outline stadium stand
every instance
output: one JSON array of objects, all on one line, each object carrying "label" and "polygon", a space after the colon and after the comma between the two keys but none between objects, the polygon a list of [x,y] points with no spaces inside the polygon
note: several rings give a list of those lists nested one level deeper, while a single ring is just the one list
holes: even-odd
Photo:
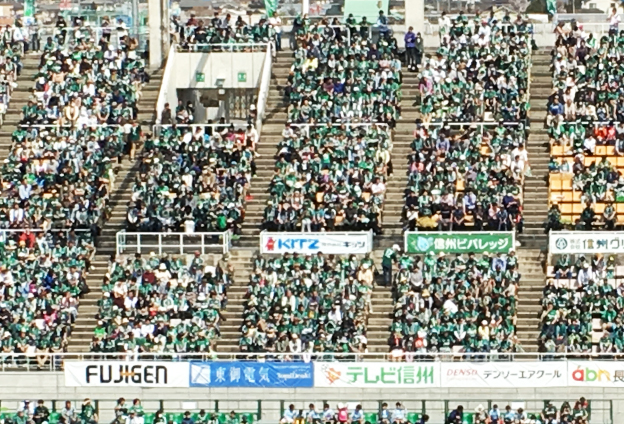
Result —
[{"label": "stadium stand", "polygon": [[[605,54],[616,50],[617,44],[614,39],[604,36],[599,40],[576,26],[567,34],[560,35],[553,51],[553,89],[548,101],[548,114],[546,119],[551,145],[549,169],[550,173],[548,229],[573,228],[577,230],[607,229],[612,230],[624,222],[624,182],[621,171],[624,167],[624,160],[620,158],[624,136],[624,127],[614,122],[623,120],[617,95],[617,88],[608,85],[610,80],[617,77],[619,71]],[[577,49],[570,49],[566,47],[580,39]]]},{"label": "stadium stand", "polygon": [[228,281],[220,268],[211,267],[207,270],[203,259],[197,251],[192,258],[159,257],[154,253],[145,258],[138,253],[126,259],[118,258],[110,264],[108,273],[102,287],[103,296],[99,303],[98,320],[91,346],[93,352],[122,352],[133,353],[148,352],[159,353],[212,352],[219,334],[220,311],[227,303],[227,293]]},{"label": "stadium stand", "polygon": [[364,352],[366,348],[366,324],[371,305],[371,295],[374,277],[374,261],[369,257],[357,259],[354,255],[338,257],[323,255],[306,256],[295,254],[266,259],[258,255],[253,262],[254,272],[251,276],[244,304],[244,321],[240,343],[240,352],[266,352],[285,353],[318,352]]},{"label": "stadium stand", "polygon": [[157,140],[146,140],[137,180],[133,188],[132,201],[128,206],[127,231],[159,232],[192,230],[203,232],[232,230],[236,234],[240,234],[240,226],[244,217],[244,205],[251,178],[255,171],[254,154],[255,142],[243,130],[226,125],[216,128],[190,127],[163,127]]},{"label": "stadium stand", "polygon": [[[451,259],[440,253],[437,258],[432,252],[424,257],[412,255],[395,255],[390,258],[399,264],[399,271],[395,274],[392,289],[395,302],[389,343],[393,358],[400,360],[407,354],[416,355],[430,352],[453,353],[464,352],[468,353],[491,352],[505,353],[518,351],[522,348],[517,343],[516,328],[517,296],[520,277],[517,257],[513,251],[508,255],[470,254],[466,257],[458,255]],[[469,284],[456,284],[464,280]]]}]

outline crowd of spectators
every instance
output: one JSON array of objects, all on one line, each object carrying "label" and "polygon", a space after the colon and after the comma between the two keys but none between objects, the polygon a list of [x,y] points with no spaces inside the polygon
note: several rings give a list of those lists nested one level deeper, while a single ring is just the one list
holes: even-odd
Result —
[{"label": "crowd of spectators", "polygon": [[386,33],[376,40],[356,32],[345,33],[342,27],[329,26],[329,22],[324,20],[319,24],[305,25],[299,29],[296,36],[297,46],[294,53],[295,59],[291,68],[285,92],[289,105],[289,119],[296,123],[359,122],[385,122],[393,124],[400,116],[400,105],[401,63],[397,56],[397,41]]},{"label": "crowd of spectators", "polygon": [[[589,230],[603,228],[613,230],[618,222],[617,214],[613,202],[624,197],[624,178],[618,166],[617,157],[624,154],[624,125],[616,122],[624,120],[624,104],[619,99],[619,88],[617,82],[620,77],[617,54],[619,44],[617,34],[613,32],[598,39],[583,30],[582,24],[573,23],[558,25],[556,31],[557,39],[552,59],[553,89],[548,99],[548,110],[545,124],[548,129],[551,146],[551,158],[549,169],[551,174],[571,174],[572,189],[582,194],[572,200],[580,203],[582,212],[562,215],[563,207],[558,204],[558,199],[550,199],[551,207],[546,225],[549,230],[561,230],[566,224],[577,230]],[[559,176],[550,180],[561,180]]]},{"label": "crowd of spectators", "polygon": [[127,230],[151,232],[195,230],[204,232],[229,230],[238,235],[244,216],[244,208],[250,181],[255,172],[255,145],[258,140],[258,132],[250,125],[246,130],[229,125],[213,127],[195,126],[184,127],[170,126],[161,128],[159,137],[146,139],[137,179],[133,189],[132,200],[128,207]]},{"label": "crowd of spectators", "polygon": [[259,255],[253,261],[253,270],[244,303],[244,320],[240,342],[241,352],[263,352],[293,354],[319,352],[354,353],[365,352],[367,344],[366,331],[367,317],[371,310],[371,299],[375,265],[367,253],[366,257],[325,255],[320,252],[316,255],[285,254],[278,257],[267,259]]},{"label": "crowd of spectators", "polygon": [[454,353],[458,352],[475,353],[497,352],[502,353],[521,351],[516,335],[516,313],[518,286],[520,276],[517,257],[512,250],[508,255],[484,253],[480,255],[471,253],[466,256],[459,254],[451,258],[442,253],[436,256],[432,251],[423,257],[401,253],[396,245],[383,259],[384,269],[391,269],[394,263],[399,269],[392,277],[392,288],[394,303],[393,321],[389,343],[393,359],[402,360],[405,355],[417,355],[429,352]]},{"label": "crowd of spectators", "polygon": [[575,257],[570,255],[559,255],[556,259],[553,271],[555,276],[549,280],[543,291],[540,342],[543,352],[560,352],[591,353],[594,344],[600,353],[620,353],[624,351],[624,327],[620,316],[624,306],[621,299],[624,286],[616,278],[617,263],[614,254],[607,257],[598,254],[591,256],[579,255]]},{"label": "crowd of spectators", "polygon": [[20,20],[17,20],[14,26],[9,25],[0,27],[0,123],[6,114],[13,90],[17,87],[17,78],[20,73],[23,66],[22,59],[25,52],[25,37],[24,28]]},{"label": "crowd of spectators", "polygon": [[93,237],[97,237],[100,221],[106,218],[109,212],[109,196],[114,184],[113,162],[123,154],[124,140],[123,132],[119,128],[98,126],[77,128],[61,127],[37,127],[19,128],[12,134],[13,146],[1,169],[2,195],[0,202],[0,228],[74,229],[89,230]]},{"label": "crowd of spectators", "polygon": [[442,18],[440,47],[435,55],[425,55],[420,71],[421,112],[424,122],[448,120],[466,122],[483,120],[486,116],[496,120],[517,121],[526,119],[529,107],[528,88],[528,73],[531,62],[532,38],[532,28],[527,19],[519,15],[513,23],[507,14],[501,22],[495,18],[493,13],[486,17],[478,13],[471,19],[461,13],[451,22],[445,14]]},{"label": "crowd of spectators", "polygon": [[221,310],[227,306],[227,289],[232,282],[233,269],[227,256],[220,260],[217,267],[208,266],[198,251],[194,255],[183,257],[159,256],[151,252],[147,258],[138,253],[128,258],[112,257],[102,287],[103,296],[99,303],[99,310],[91,348],[94,352],[109,352],[170,354],[190,352],[208,353],[213,351],[220,334]]},{"label": "crowd of spectators", "polygon": [[392,163],[389,158],[392,147],[388,128],[384,125],[357,126],[330,124],[308,127],[302,127],[286,124],[282,134],[274,175],[270,185],[270,199],[264,213],[264,228],[274,231],[317,231],[338,229],[349,231],[373,230],[378,234],[381,230],[381,216],[386,188],[386,176],[392,174]]},{"label": "crowd of spectators", "polygon": [[494,403],[488,411],[481,403],[472,411],[459,405],[448,413],[445,422],[447,424],[459,424],[463,423],[480,424],[500,423],[533,424],[551,424],[555,423],[568,424],[588,424],[590,417],[590,403],[583,396],[573,403],[573,408],[570,402],[566,401],[562,402],[559,408],[555,406],[553,401],[544,401],[544,407],[541,411],[531,412],[527,411],[522,407],[514,408],[510,405],[506,405],[504,409],[500,407]]},{"label": "crowd of spectators", "polygon": [[340,402],[336,405],[336,409],[332,408],[329,403],[324,402],[322,410],[317,409],[314,403],[310,403],[307,409],[296,409],[294,404],[290,404],[288,408],[284,412],[279,424],[333,423],[386,424],[399,424],[403,423],[418,424],[425,424],[429,419],[428,415],[415,412],[408,412],[407,408],[400,402],[395,403],[394,408],[390,409],[387,402],[383,402],[377,412],[365,412],[361,404],[353,402],[353,406]]},{"label": "crowd of spectators", "polygon": [[88,232],[34,232],[27,229],[21,232],[13,232],[0,235],[0,345],[5,365],[25,366],[29,360],[36,356],[37,368],[43,368],[49,358],[42,354],[64,352],[71,332],[71,326],[76,319],[80,295],[88,291],[85,280],[90,268],[94,247]]},{"label": "crowd of spectators", "polygon": [[468,228],[478,231],[482,230],[507,231],[516,229],[522,232],[522,193],[525,174],[529,168],[528,154],[524,146],[526,132],[523,125],[506,125],[501,122],[492,128],[474,124],[456,130],[445,123],[441,126],[425,125],[417,121],[409,164],[409,179],[403,216],[406,229],[460,231]]},{"label": "crowd of spectators", "polygon": [[[229,13],[222,17],[218,11],[211,17],[197,17],[194,13],[185,21],[178,16],[172,16],[170,24],[170,33],[174,42],[179,45],[179,49],[195,51],[248,51],[253,49],[253,44],[275,41],[277,49],[281,49],[281,34],[282,30],[281,19],[276,12],[272,18],[263,18],[255,24],[247,23],[248,17],[241,16],[233,17]],[[244,47],[228,47],[227,44],[248,44]]]},{"label": "crowd of spectators", "polygon": [[271,230],[292,231],[299,228],[304,231],[315,231],[340,229],[381,231],[381,217],[386,186],[386,178],[392,174],[390,131],[400,114],[400,62],[396,57],[396,40],[384,31],[374,42],[368,32],[348,30],[354,22],[347,22],[346,28],[340,25],[330,25],[326,19],[315,25],[304,19],[295,30],[295,57],[285,90],[285,96],[289,104],[289,121],[283,131],[270,190],[271,196],[264,213],[264,227]]}]

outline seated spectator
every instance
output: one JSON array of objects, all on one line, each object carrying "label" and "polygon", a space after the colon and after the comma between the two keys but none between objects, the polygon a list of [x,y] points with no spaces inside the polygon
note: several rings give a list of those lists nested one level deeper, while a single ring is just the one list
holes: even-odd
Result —
[{"label": "seated spectator", "polygon": [[[452,353],[456,351],[472,353],[485,352],[512,352],[520,350],[515,336],[516,326],[516,299],[520,277],[517,258],[512,250],[506,258],[501,255],[492,258],[485,252],[480,258],[471,253],[467,258],[458,254],[451,261],[442,253],[436,258],[432,252],[423,257],[404,254],[399,260],[399,271],[395,276],[393,291],[395,306],[389,344],[395,361],[407,355],[430,352]],[[471,284],[457,284],[458,281],[467,281]]]},{"label": "seated spectator", "polygon": [[39,232],[37,237],[28,237],[28,232],[22,233],[8,233],[8,239],[0,244],[0,282],[4,288],[0,296],[0,331],[2,351],[6,355],[5,362],[23,365],[28,358],[38,354],[36,358],[38,369],[43,368],[49,358],[42,354],[50,352],[58,353],[65,351],[72,324],[76,321],[79,297],[88,290],[85,281],[90,268],[90,261],[94,252],[93,244],[87,233],[61,232]]},{"label": "seated spectator", "polygon": [[219,335],[219,324],[222,318],[220,311],[227,303],[227,287],[220,264],[216,270],[206,266],[200,254],[196,252],[191,259],[160,257],[152,253],[147,259],[138,254],[125,260],[119,258],[111,263],[102,287],[103,296],[99,303],[98,321],[90,349],[95,352],[122,352],[133,353],[146,352],[163,353],[212,352]]},{"label": "seated spectator", "polygon": [[182,232],[188,230],[208,232],[230,230],[239,235],[244,215],[244,207],[251,178],[255,173],[254,150],[242,129],[236,130],[233,125],[227,126],[210,134],[201,127],[164,127],[158,139],[146,141],[145,150],[133,190],[132,201],[128,206],[127,221],[127,231],[159,232],[164,231]]},{"label": "seated spectator", "polygon": [[287,124],[283,134],[284,139],[279,146],[275,174],[270,186],[270,199],[264,213],[264,227],[271,231],[294,231],[299,228],[303,231],[341,230],[346,231],[361,231],[371,229],[377,233],[381,232],[381,215],[386,188],[385,177],[391,171],[389,134],[382,128],[375,125],[368,128],[330,125],[311,127],[308,134]]},{"label": "seated spectator", "polygon": [[515,121],[526,119],[528,108],[528,71],[530,64],[531,42],[531,29],[526,20],[518,16],[517,22],[504,24],[493,17],[482,17],[478,12],[472,20],[461,14],[446,28],[440,42],[440,47],[434,56],[425,55],[420,74],[425,81],[421,93],[421,112],[425,123],[445,120],[466,122],[483,120],[486,112],[496,120]]},{"label": "seated spectator", "polygon": [[366,319],[371,306],[372,278],[366,278],[366,271],[374,265],[368,255],[360,260],[353,255],[348,257],[326,256],[320,253],[313,256],[301,256],[295,253],[266,260],[258,256],[254,262],[254,270],[245,299],[242,333],[240,348],[242,352],[271,352],[291,354],[318,352],[364,352],[366,348]]},{"label": "seated spectator", "polygon": [[475,124],[452,135],[450,126],[428,128],[418,121],[411,147],[413,151],[409,158],[409,174],[403,218],[407,229],[456,231],[465,229],[469,223],[476,230],[510,231],[514,228],[522,230],[522,187],[525,171],[529,165],[524,143],[526,135],[523,126],[504,126],[502,122],[491,131],[479,132]]}]

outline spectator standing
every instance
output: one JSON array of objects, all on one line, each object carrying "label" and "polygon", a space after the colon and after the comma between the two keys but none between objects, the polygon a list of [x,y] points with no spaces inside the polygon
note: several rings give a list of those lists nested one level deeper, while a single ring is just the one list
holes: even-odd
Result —
[{"label": "spectator standing", "polygon": [[410,26],[407,33],[405,34],[404,39],[406,49],[407,61],[407,67],[409,71],[417,71],[416,62],[416,36],[413,31],[413,27]]},{"label": "spectator standing", "polygon": [[393,268],[393,264],[398,262],[398,255],[400,252],[400,247],[396,244],[391,248],[387,248],[384,252],[382,260],[382,268],[384,285],[389,286],[393,280],[392,276]]}]

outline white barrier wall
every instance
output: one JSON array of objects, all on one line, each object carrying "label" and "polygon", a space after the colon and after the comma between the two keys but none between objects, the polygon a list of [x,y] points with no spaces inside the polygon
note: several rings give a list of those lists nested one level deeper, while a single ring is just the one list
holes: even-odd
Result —
[{"label": "white barrier wall", "polygon": [[[187,388],[93,387],[66,387],[63,372],[9,372],[0,374],[0,391],[1,407],[12,410],[24,399],[35,400],[39,399],[60,401],[71,400],[78,406],[85,397],[100,401],[100,423],[112,421],[114,401],[120,397],[128,399],[141,398],[147,411],[154,412],[159,406],[159,400],[164,400],[165,411],[179,412],[189,405],[182,402],[196,402],[197,408],[211,408],[215,400],[219,400],[219,411],[233,410],[251,412],[256,410],[258,400],[262,401],[262,420],[275,423],[280,413],[280,401],[295,404],[297,409],[307,409],[308,402],[316,403],[317,408],[322,408],[321,401],[328,401],[334,408],[338,402],[360,402],[366,412],[375,412],[379,400],[386,401],[391,405],[398,400],[403,401],[408,410],[416,412],[420,410],[422,400],[426,401],[427,411],[433,423],[443,422],[444,400],[450,400],[449,406],[454,407],[460,403],[471,410],[481,403],[486,407],[488,399],[500,406],[520,401],[525,402],[527,411],[538,412],[543,406],[543,401],[550,399],[573,401],[583,396],[592,401],[592,424],[608,423],[610,412],[605,406],[613,400],[613,424],[624,424],[624,389],[587,387],[583,388],[544,388],[538,389],[524,388],[468,389],[457,388],[453,389],[395,389],[389,388],[365,389],[350,387],[305,389]],[[61,408],[62,404],[57,403],[57,409]]]}]

